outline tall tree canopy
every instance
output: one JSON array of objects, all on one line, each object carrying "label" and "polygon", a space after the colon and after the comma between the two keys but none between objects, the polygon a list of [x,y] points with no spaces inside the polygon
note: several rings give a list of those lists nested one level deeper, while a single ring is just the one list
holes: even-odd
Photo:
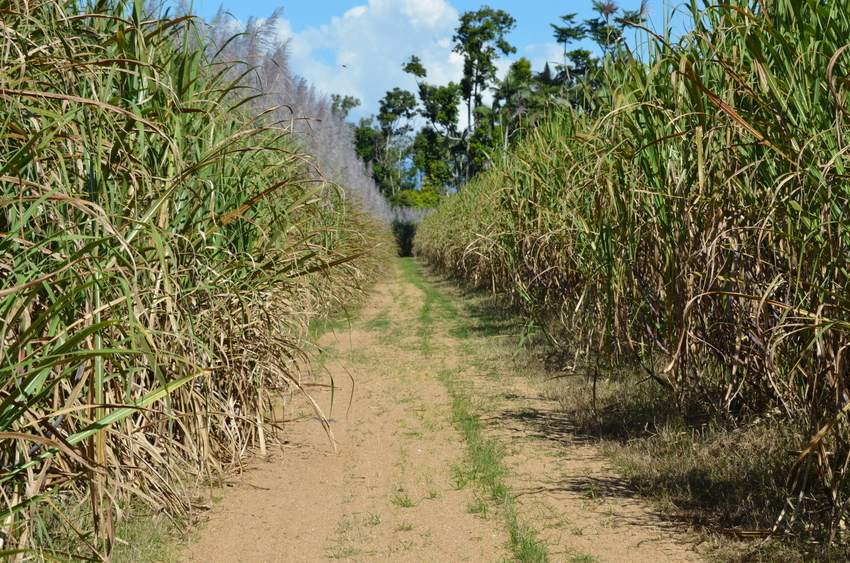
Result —
[{"label": "tall tree canopy", "polygon": [[482,105],[482,95],[496,77],[496,63],[500,53],[506,56],[516,52],[516,48],[509,44],[504,36],[515,27],[515,19],[502,10],[494,10],[484,5],[480,10],[463,13],[460,18],[460,23],[453,38],[455,45],[453,50],[464,57],[463,78],[461,82],[462,93],[466,102],[470,127],[473,123],[473,111]]},{"label": "tall tree canopy", "polygon": [[[571,106],[586,111],[594,111],[604,58],[623,53],[624,31],[629,24],[642,22],[647,6],[645,0],[637,11],[621,10],[616,0],[590,0],[597,17],[578,22],[576,13],[560,16],[560,23],[551,25],[556,42],[563,45],[564,61],[553,68],[547,63],[540,72],[535,72],[529,60],[523,57],[512,63],[504,77],[497,77],[499,59],[517,52],[506,38],[517,23],[509,13],[486,6],[461,14],[453,36],[453,51],[463,57],[462,80],[442,85],[429,83],[427,70],[418,56],[412,56],[401,68],[416,79],[417,95],[398,88],[389,91],[381,101],[378,115],[360,122],[356,129],[357,152],[372,168],[373,176],[385,195],[396,203],[431,202],[436,195],[457,189],[486,166],[494,151],[504,150],[516,139],[532,128],[549,105]],[[334,97],[334,111],[347,112],[354,100]],[[589,38],[598,45],[598,51],[581,48],[571,49],[570,45]],[[466,105],[466,124],[460,122],[461,101]],[[492,104],[485,104],[485,93],[492,92]]]}]

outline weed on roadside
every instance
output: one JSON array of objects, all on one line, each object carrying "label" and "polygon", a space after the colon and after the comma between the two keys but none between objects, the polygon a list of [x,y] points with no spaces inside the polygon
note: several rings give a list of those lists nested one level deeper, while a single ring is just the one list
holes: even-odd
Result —
[{"label": "weed on roadside", "polygon": [[404,508],[413,508],[417,506],[421,503],[421,500],[417,501],[412,501],[406,492],[401,492],[403,493],[396,494],[392,501],[394,505]]}]

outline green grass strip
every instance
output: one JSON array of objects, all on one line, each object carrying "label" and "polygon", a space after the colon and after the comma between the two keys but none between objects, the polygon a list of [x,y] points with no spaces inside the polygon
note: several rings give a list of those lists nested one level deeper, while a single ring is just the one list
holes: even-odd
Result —
[{"label": "green grass strip", "polygon": [[483,434],[484,427],[466,391],[453,370],[442,370],[439,378],[444,384],[452,398],[453,422],[457,429],[462,432],[468,446],[470,464],[468,468],[458,470],[457,478],[459,487],[471,482],[482,489],[489,500],[503,515],[509,536],[509,547],[513,553],[515,561],[526,563],[544,563],[549,561],[548,552],[545,545],[536,538],[537,532],[530,523],[525,520],[516,505],[509,485],[504,481],[509,471],[504,462],[507,452],[503,443],[495,438],[488,438]]},{"label": "green grass strip", "polygon": [[429,339],[432,332],[434,319],[432,315],[435,307],[442,313],[442,318],[454,320],[457,316],[457,311],[445,298],[442,294],[424,280],[418,266],[412,258],[400,258],[399,262],[403,273],[403,280],[415,286],[424,293],[425,300],[419,312],[417,334],[421,339],[419,350],[424,354],[429,354],[433,352]]},{"label": "green grass strip", "polygon": [[[473,483],[483,491],[487,500],[480,503],[477,511],[484,512],[488,501],[503,516],[509,537],[508,546],[517,562],[526,563],[545,563],[549,561],[549,555],[545,545],[537,539],[537,532],[530,523],[525,520],[516,505],[510,488],[505,479],[509,472],[504,462],[507,451],[503,443],[496,438],[489,438],[484,435],[484,427],[464,386],[453,370],[441,370],[439,377],[452,398],[452,416],[455,427],[462,433],[468,445],[469,463],[468,468],[458,468],[456,478],[459,488]],[[440,314],[440,320],[453,320],[458,318],[457,310],[434,286],[423,279],[418,265],[411,259],[399,259],[404,275],[404,280],[419,288],[426,296],[418,318],[420,324],[419,335],[423,340],[421,348],[424,353],[432,351],[427,339],[432,332],[435,311]]]}]

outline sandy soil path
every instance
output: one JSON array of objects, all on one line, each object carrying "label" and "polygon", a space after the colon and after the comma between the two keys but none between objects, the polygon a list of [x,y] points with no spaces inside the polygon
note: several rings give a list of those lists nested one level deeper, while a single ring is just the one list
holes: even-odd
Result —
[{"label": "sandy soil path", "polygon": [[[488,409],[481,413],[489,431],[510,446],[510,483],[523,512],[548,548],[550,561],[583,562],[672,562],[699,561],[694,538],[653,513],[608,466],[593,446],[574,436],[561,421],[555,406],[519,374],[506,372],[508,364],[492,348],[482,347],[487,337],[460,325],[474,321],[428,305],[422,290],[396,271],[390,280],[378,286],[372,298],[348,327],[324,335],[319,344],[325,350],[315,383],[308,388],[329,418],[338,445],[336,454],[308,404],[296,395],[285,403],[284,417],[289,420],[283,448],[261,461],[252,462],[242,474],[230,481],[200,535],[182,552],[181,563],[372,561],[498,562],[514,560],[506,547],[508,536],[497,513],[484,518],[470,510],[478,497],[473,489],[457,489],[456,468],[465,463],[466,445],[452,425],[451,398],[437,375],[447,369],[462,376]],[[324,385],[333,378],[334,392]]]}]

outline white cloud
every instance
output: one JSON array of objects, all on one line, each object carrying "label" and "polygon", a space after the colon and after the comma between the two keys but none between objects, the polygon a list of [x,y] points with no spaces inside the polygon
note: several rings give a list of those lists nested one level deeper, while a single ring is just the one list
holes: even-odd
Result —
[{"label": "white cloud", "polygon": [[410,18],[410,22],[417,27],[437,27],[449,20],[453,23],[457,20],[457,13],[455,9],[442,0],[402,0],[400,3],[392,0],[377,0],[374,4],[400,5],[403,13]]},{"label": "white cloud", "polygon": [[[353,96],[361,100],[362,105],[352,110],[349,119],[356,121],[361,117],[377,113],[380,99],[391,89],[398,87],[417,93],[415,79],[401,70],[402,65],[414,55],[420,58],[428,73],[426,82],[443,85],[451,81],[459,82],[462,77],[463,57],[452,51],[454,31],[458,24],[458,11],[446,0],[363,0],[364,4],[351,8],[341,16],[334,16],[325,24],[294,33],[290,21],[280,20],[280,38],[289,39],[290,64],[294,73],[307,79],[319,92]],[[531,60],[533,69],[539,72],[547,61],[552,65],[562,62],[563,46],[550,42],[531,45],[521,49],[513,59],[523,56]],[[503,59],[496,63],[501,77],[511,64],[510,60]],[[461,109],[461,121],[465,123],[466,111]]]},{"label": "white cloud", "polygon": [[523,50],[523,55],[531,61],[532,67],[535,71],[541,71],[547,61],[554,72],[554,65],[563,64],[563,45],[552,42],[549,43],[527,45]]},{"label": "white cloud", "polygon": [[361,16],[368,11],[368,7],[364,5],[358,6],[351,9],[346,12],[343,17],[348,19],[349,17],[354,18]]},{"label": "white cloud", "polygon": [[451,51],[451,39],[458,20],[457,10],[444,0],[369,0],[366,4],[349,9],[342,17],[333,17],[328,24],[293,34],[290,21],[281,20],[280,38],[290,39],[291,67],[294,73],[304,77],[321,92],[355,96],[364,104],[350,114],[353,119],[377,113],[378,103],[387,91],[399,87],[416,92],[415,80],[400,68],[413,55],[418,56],[428,71],[427,82],[437,84],[446,84],[451,80],[458,81],[462,75],[462,58]]}]

